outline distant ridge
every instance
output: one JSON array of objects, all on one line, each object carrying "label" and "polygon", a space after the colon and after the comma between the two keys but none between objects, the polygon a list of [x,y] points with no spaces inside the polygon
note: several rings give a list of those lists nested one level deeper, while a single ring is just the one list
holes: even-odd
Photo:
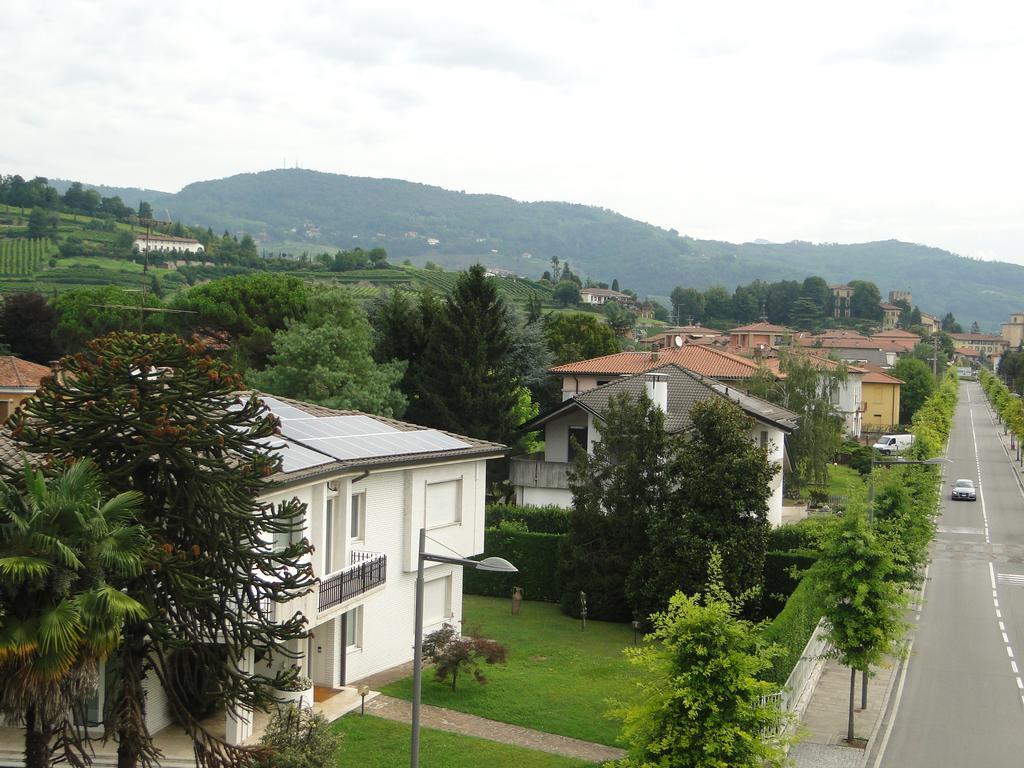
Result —
[{"label": "distant ridge", "polygon": [[[155,215],[252,235],[267,249],[306,252],[361,246],[386,248],[393,257],[457,268],[478,261],[535,278],[550,267],[553,256],[570,263],[574,271],[608,282],[614,279],[641,292],[665,296],[677,284],[703,288],[719,283],[730,290],[755,279],[777,280],[819,275],[832,283],[864,278],[876,282],[884,297],[890,289],[910,287],[915,303],[934,315],[952,311],[964,326],[975,320],[991,331],[1012,312],[1024,310],[1024,266],[969,259],[938,248],[893,240],[856,244],[771,243],[761,239],[741,244],[691,238],[597,207],[561,202],[522,202],[498,195],[470,194],[394,179],[364,178],[299,169],[279,169],[192,183],[175,193],[89,185],[108,196],[115,194],[134,207],[142,198],[152,203]],[[62,189],[68,183],[52,182]]]}]

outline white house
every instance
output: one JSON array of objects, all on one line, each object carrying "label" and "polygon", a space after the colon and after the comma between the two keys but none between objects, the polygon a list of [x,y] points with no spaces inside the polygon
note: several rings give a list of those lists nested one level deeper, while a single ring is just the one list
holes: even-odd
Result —
[{"label": "white house", "polygon": [[599,288],[584,288],[580,290],[580,301],[582,304],[597,305],[602,305],[610,301],[617,302],[631,307],[635,302],[632,296],[615,290]]},{"label": "white house", "polygon": [[146,234],[137,236],[133,242],[133,250],[143,253],[150,252],[177,252],[202,253],[206,250],[202,243],[194,239],[161,234]]},{"label": "white house", "polygon": [[785,436],[793,432],[797,422],[796,414],[766,401],[750,396],[730,385],[707,378],[674,364],[669,364],[641,373],[624,377],[569,397],[554,409],[523,424],[521,431],[544,430],[545,452],[513,458],[510,465],[510,476],[518,504],[571,506],[572,497],[567,478],[578,446],[590,453],[600,437],[594,422],[601,420],[611,398],[625,393],[638,398],[643,392],[666,413],[666,431],[671,433],[685,432],[691,428],[690,411],[696,403],[716,397],[729,399],[755,420],[749,435],[752,440],[769,451],[769,461],[780,468],[772,480],[768,519],[774,527],[782,522],[783,480],[781,468],[785,458]]},{"label": "white house", "polygon": [[[268,479],[271,486],[260,501],[269,505],[296,498],[307,505],[304,534],[313,545],[312,567],[320,583],[312,593],[276,608],[281,617],[300,612],[308,619],[309,638],[294,642],[295,659],[275,659],[275,666],[299,665],[325,695],[352,682],[411,660],[419,529],[426,527],[431,550],[470,556],[483,552],[486,461],[504,455],[505,446],[352,411],[338,411],[283,398],[264,396],[264,400],[281,422],[281,436],[271,445],[282,458],[282,471]],[[424,631],[437,629],[446,621],[458,626],[462,616],[462,572],[457,565],[426,563]],[[154,677],[147,679],[147,724],[151,734],[173,725],[167,699]],[[251,734],[251,719],[225,715],[227,740],[242,744]],[[105,685],[101,674],[100,687],[89,708],[96,721],[104,707]],[[19,461],[6,439],[0,447],[0,458],[9,463]],[[244,663],[252,670],[259,664],[251,652]],[[266,666],[260,671],[273,672],[275,667]]]}]

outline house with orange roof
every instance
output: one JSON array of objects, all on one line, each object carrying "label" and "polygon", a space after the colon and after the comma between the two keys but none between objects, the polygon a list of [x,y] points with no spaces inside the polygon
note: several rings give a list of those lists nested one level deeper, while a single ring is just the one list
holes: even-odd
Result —
[{"label": "house with orange roof", "polygon": [[949,333],[950,337],[953,339],[955,346],[971,349],[978,353],[978,358],[983,356],[996,363],[1010,347],[1010,342],[1000,335],[976,333]]},{"label": "house with orange roof", "polygon": [[731,329],[729,333],[729,346],[731,350],[748,354],[752,354],[759,350],[763,352],[770,348],[788,345],[792,343],[794,331],[786,327],[763,321],[756,323]]},{"label": "house with orange roof", "polygon": [[905,352],[909,352],[922,340],[921,337],[908,331],[892,328],[874,334],[869,338],[883,342],[890,346],[900,346]]},{"label": "house with orange roof", "polygon": [[757,363],[750,359],[706,345],[684,345],[683,347],[645,352],[623,352],[552,367],[548,372],[562,377],[562,399],[566,400],[576,395],[628,375],[643,373],[666,364],[671,363],[700,374],[724,382],[749,380],[762,369]]},{"label": "house with orange roof", "polygon": [[869,364],[860,366],[867,370],[861,380],[864,413],[863,418],[863,426],[865,430],[885,432],[899,425],[900,395],[901,380],[888,374],[880,368]]},{"label": "house with orange roof", "polygon": [[42,378],[53,373],[49,367],[8,355],[0,357],[0,423],[5,422],[15,409],[19,406],[39,388]]},{"label": "house with orange roof", "polygon": [[690,412],[696,403],[715,398],[729,399],[753,420],[749,434],[751,440],[768,451],[768,460],[780,468],[771,481],[768,518],[773,527],[782,522],[783,478],[782,466],[785,461],[785,439],[797,426],[798,415],[782,407],[745,393],[730,384],[713,380],[674,364],[662,362],[659,366],[622,377],[601,386],[584,391],[565,400],[558,406],[524,423],[519,429],[524,432],[544,430],[544,451],[524,456],[513,457],[510,463],[510,481],[515,490],[517,504],[570,506],[573,499],[567,480],[577,451],[592,452],[594,445],[601,440],[599,426],[612,398],[624,394],[636,399],[646,395],[665,415],[665,431],[670,434],[687,433],[692,427]]}]

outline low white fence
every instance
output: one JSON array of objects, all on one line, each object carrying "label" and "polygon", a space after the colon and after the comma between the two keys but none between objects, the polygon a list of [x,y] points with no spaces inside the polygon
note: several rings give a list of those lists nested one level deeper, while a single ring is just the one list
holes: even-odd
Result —
[{"label": "low white fence", "polygon": [[823,618],[817,625],[779,695],[780,705],[783,711],[795,713],[798,719],[803,713],[820,676],[825,663],[825,658],[830,649],[826,636],[826,626]]}]

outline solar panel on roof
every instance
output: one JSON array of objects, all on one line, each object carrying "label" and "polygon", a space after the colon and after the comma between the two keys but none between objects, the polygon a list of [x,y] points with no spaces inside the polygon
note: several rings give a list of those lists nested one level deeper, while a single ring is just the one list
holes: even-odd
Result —
[{"label": "solar panel on roof", "polygon": [[282,402],[272,397],[263,396],[262,399],[272,412],[276,416],[283,421],[295,419],[312,419],[316,417],[295,407]]},{"label": "solar panel on roof", "polygon": [[323,417],[298,420],[283,420],[282,427],[285,435],[303,440],[313,440],[325,438],[390,433],[395,433],[399,431],[395,427],[367,416],[357,415]]},{"label": "solar panel on roof", "polygon": [[469,448],[469,444],[434,430],[422,430],[409,432],[396,431],[388,434],[362,435],[319,439],[314,443],[317,449],[340,460],[351,460],[363,458],[392,456]]},{"label": "solar panel on roof", "polygon": [[329,456],[294,442],[276,436],[259,440],[260,443],[270,448],[273,454],[281,458],[282,462],[281,472],[292,472],[324,464],[330,463],[334,460]]}]

